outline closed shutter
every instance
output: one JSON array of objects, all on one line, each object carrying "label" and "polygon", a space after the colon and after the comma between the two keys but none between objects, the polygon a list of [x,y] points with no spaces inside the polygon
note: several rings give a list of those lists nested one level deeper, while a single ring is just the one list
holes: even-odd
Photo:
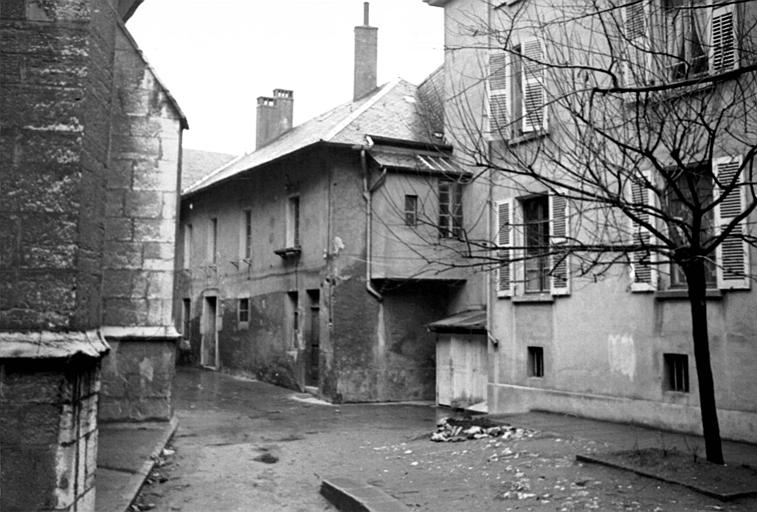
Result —
[{"label": "closed shutter", "polygon": [[544,51],[542,42],[538,39],[528,39],[521,42],[522,70],[522,101],[523,123],[522,128],[523,132],[529,132],[547,130],[547,109],[545,81]]},{"label": "closed shutter", "polygon": [[566,248],[570,234],[568,203],[567,199],[564,195],[550,194],[549,199],[550,229],[549,235],[551,252],[550,271],[550,286],[552,295],[568,295],[570,291],[570,256]]},{"label": "closed shutter", "polygon": [[736,33],[736,20],[734,3],[730,2],[729,3],[713,8],[711,25],[710,68],[712,73],[720,73],[735,69],[738,65],[738,53]]},{"label": "closed shutter", "polygon": [[632,87],[646,85],[650,80],[650,43],[649,28],[650,12],[648,0],[632,1],[623,7],[623,20],[625,53],[624,80],[625,86]]},{"label": "closed shutter", "polygon": [[495,274],[497,295],[499,297],[512,296],[513,292],[513,265],[511,262],[512,257],[513,233],[512,218],[514,201],[511,199],[495,202],[494,223],[494,231],[496,251],[496,256],[499,261]]},{"label": "closed shutter", "polygon": [[489,116],[488,136],[492,140],[509,138],[510,106],[510,84],[509,53],[502,51],[489,53],[489,65],[487,85],[488,92]]},{"label": "closed shutter", "polygon": [[642,179],[634,180],[631,185],[631,200],[640,223],[632,222],[632,244],[638,246],[630,255],[632,267],[632,279],[631,290],[635,292],[642,292],[653,291],[657,289],[658,276],[657,267],[657,255],[650,247],[656,242],[651,232],[643,224],[651,224],[655,222],[655,218],[642,208],[646,206],[656,206],[657,198],[653,189],[645,185],[645,182],[651,182],[651,174],[645,172]]},{"label": "closed shutter", "polygon": [[[746,221],[742,220],[735,226],[731,233],[716,249],[717,265],[717,283],[719,289],[750,289],[749,270],[749,247],[744,238],[746,227]],[[712,167],[716,181],[714,189],[715,198],[721,201],[715,208],[715,222],[718,230],[727,225],[742,212],[745,204],[744,195],[744,186],[739,186],[741,179],[740,175],[742,160],[741,156],[714,159]],[[723,188],[727,190],[726,197],[721,197]]]}]

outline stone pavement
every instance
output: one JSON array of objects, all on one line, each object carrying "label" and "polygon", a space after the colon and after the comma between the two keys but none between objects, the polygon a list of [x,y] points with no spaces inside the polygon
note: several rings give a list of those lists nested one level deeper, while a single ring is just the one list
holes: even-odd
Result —
[{"label": "stone pavement", "polygon": [[128,510],[132,501],[135,497],[152,469],[156,459],[177,428],[178,422],[175,417],[169,422],[125,423],[105,423],[99,425],[96,482],[96,512],[124,512]]}]

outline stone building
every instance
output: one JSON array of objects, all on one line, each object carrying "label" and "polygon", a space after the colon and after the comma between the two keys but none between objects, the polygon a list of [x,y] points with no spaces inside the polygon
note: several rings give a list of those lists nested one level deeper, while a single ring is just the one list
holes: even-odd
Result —
[{"label": "stone building", "polygon": [[430,399],[434,397],[435,345],[425,325],[455,309],[466,272],[434,266],[430,261],[444,254],[453,255],[465,219],[462,192],[467,175],[455,165],[448,147],[434,136],[419,88],[401,79],[376,87],[377,29],[368,25],[367,18],[364,25],[356,27],[356,59],[354,100],[292,128],[293,92],[280,89],[258,100],[257,148],[183,190],[180,213],[181,270],[178,278],[177,309],[195,361],[204,366],[250,373],[262,379],[297,389],[309,389],[332,401],[357,401]]},{"label": "stone building", "polygon": [[94,510],[94,479],[99,421],[169,419],[172,415],[171,390],[177,334],[172,323],[173,262],[182,130],[188,126],[178,106],[147,64],[124,24],[140,1],[2,0],[0,6],[0,242],[0,481],[0,508],[4,511],[66,510],[89,511]]},{"label": "stone building", "polygon": [[[738,70],[753,65],[755,5],[747,2],[702,7],[689,15],[689,2],[647,2],[610,9],[601,15],[611,28],[609,37],[597,31],[599,16],[588,7],[582,23],[568,22],[559,28],[549,20],[564,20],[560,5],[464,0],[423,0],[445,10],[445,130],[457,153],[470,152],[476,140],[489,140],[479,153],[497,169],[533,169],[555,178],[553,186],[512,172],[490,175],[476,202],[489,205],[490,245],[506,263],[491,274],[488,297],[488,411],[500,413],[538,409],[641,424],[680,431],[702,432],[692,332],[692,319],[683,275],[674,262],[643,248],[604,267],[589,267],[587,254],[556,259],[548,250],[539,255],[535,247],[550,247],[571,240],[588,243],[596,235],[586,202],[574,201],[566,187],[578,184],[569,178],[576,142],[570,138],[576,117],[567,114],[574,91],[607,86],[588,70],[563,83],[554,76],[583,62],[629,90],[613,119],[620,123],[646,108],[669,112],[656,123],[680,119],[677,129],[685,150],[661,156],[657,147],[624,169],[640,171],[634,175],[649,176],[648,197],[632,178],[624,199],[658,218],[642,230],[637,223],[602,224],[611,233],[638,237],[651,248],[655,245],[646,229],[665,234],[673,190],[672,163],[702,170],[702,205],[711,211],[713,225],[720,226],[729,215],[739,215],[746,204],[737,184],[730,203],[717,204],[726,171],[752,158],[755,119],[748,102],[741,111],[733,108],[742,82],[753,95],[753,71],[739,79]],[[757,252],[742,238],[731,236],[709,256],[706,299],[710,350],[721,431],[726,438],[757,442],[757,354],[753,344],[757,331],[754,315],[757,299],[751,279],[757,262]],[[686,129],[687,110],[692,104],[707,116],[723,118],[709,148],[700,148]],[[663,129],[625,136],[665,140]],[[747,232],[754,229],[754,211],[740,223]],[[638,51],[647,49],[647,58],[634,75]],[[546,147],[563,147],[560,158],[548,158]],[[618,168],[629,161],[626,155],[615,154]],[[733,127],[721,111],[735,111]],[[652,169],[649,161],[665,161],[669,163]],[[580,48],[592,40],[591,52]],[[616,67],[607,69],[612,54]],[[558,173],[562,161],[567,172]]]}]

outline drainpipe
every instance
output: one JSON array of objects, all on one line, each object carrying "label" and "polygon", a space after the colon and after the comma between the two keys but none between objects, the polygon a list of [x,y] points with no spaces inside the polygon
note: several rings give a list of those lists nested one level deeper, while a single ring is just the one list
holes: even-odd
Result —
[{"label": "drainpipe", "polygon": [[366,290],[380,302],[383,300],[383,296],[373,287],[371,279],[372,271],[372,193],[382,186],[387,172],[385,167],[381,175],[375,184],[369,188],[368,181],[369,176],[366,155],[367,151],[373,147],[374,143],[370,136],[365,135],[366,144],[362,145],[360,155],[363,174],[363,197],[366,203]]}]

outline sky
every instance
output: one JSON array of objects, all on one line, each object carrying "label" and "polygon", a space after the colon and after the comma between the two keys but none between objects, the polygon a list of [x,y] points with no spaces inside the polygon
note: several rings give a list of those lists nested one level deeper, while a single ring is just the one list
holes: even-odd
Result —
[{"label": "sky", "polygon": [[[160,79],[176,99],[187,117],[190,129],[185,133],[184,146],[188,148],[239,154],[254,150],[256,100],[258,96],[270,96],[275,88],[294,90],[294,125],[299,124],[352,98],[353,76],[354,26],[363,22],[363,0],[146,0],[126,25]],[[378,83],[382,84],[399,76],[417,85],[443,62],[443,9],[429,6],[421,0],[370,0],[370,25],[378,27]]]}]

